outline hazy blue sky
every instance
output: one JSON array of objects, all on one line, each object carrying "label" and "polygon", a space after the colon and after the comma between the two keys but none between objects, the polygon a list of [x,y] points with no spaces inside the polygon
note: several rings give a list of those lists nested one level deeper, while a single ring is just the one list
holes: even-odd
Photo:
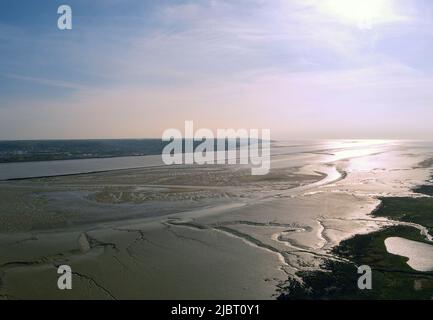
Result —
[{"label": "hazy blue sky", "polygon": [[[433,138],[433,0],[244,0],[220,1],[67,0],[61,1],[1,0],[0,5],[0,139],[45,138],[89,138],[160,137],[163,130],[172,127],[182,128],[185,120],[194,120],[197,127],[222,128],[271,128],[272,138]],[[57,30],[57,9],[60,4],[70,4],[73,12],[73,31]]]}]

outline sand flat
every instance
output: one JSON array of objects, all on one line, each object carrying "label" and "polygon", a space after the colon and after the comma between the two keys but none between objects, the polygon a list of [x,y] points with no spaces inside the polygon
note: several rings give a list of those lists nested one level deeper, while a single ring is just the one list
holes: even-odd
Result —
[{"label": "sand flat", "polygon": [[[281,145],[272,158],[273,165],[269,176],[253,177],[246,166],[180,166],[141,168],[80,175],[5,182],[0,182],[0,217],[2,221],[0,237],[0,295],[5,298],[56,299],[100,298],[107,299],[273,299],[279,294],[279,290],[288,280],[297,280],[296,271],[317,269],[325,259],[337,259],[330,254],[330,248],[357,233],[371,232],[394,222],[375,218],[368,215],[378,204],[376,197],[385,194],[411,194],[410,188],[428,176],[428,169],[416,165],[425,158],[425,151],[402,145],[375,144],[370,150],[366,143],[352,143],[346,151],[341,147],[318,152],[286,153]],[[69,264],[74,272],[74,289],[68,292],[58,291],[56,265]]]}]

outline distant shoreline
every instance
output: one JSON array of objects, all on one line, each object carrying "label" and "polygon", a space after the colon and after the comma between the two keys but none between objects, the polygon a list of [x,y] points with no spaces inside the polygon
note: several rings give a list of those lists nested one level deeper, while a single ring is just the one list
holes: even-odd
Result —
[{"label": "distant shoreline", "polygon": [[[106,159],[124,157],[139,157],[157,155],[161,154],[169,141],[164,141],[160,139],[91,139],[89,140],[32,140],[0,141],[0,164],[5,163],[22,163],[52,161],[80,160],[99,159]],[[193,142],[193,149],[203,142],[197,140]],[[236,139],[236,148],[240,148],[243,143]],[[182,139],[182,143],[185,144],[191,139]],[[218,139],[214,139],[215,148],[217,148]],[[232,139],[225,139],[227,144]],[[249,140],[249,144],[254,143]],[[231,148],[228,144],[226,148]]]},{"label": "distant shoreline", "polygon": [[155,155],[159,155],[156,153],[154,154],[137,154],[109,156],[84,157],[77,157],[58,159],[35,160],[30,160],[10,161],[6,161],[0,160],[0,164],[11,164],[16,163],[14,164],[23,163],[32,163],[45,162],[64,161],[73,160],[77,160],[106,159],[122,158],[129,157],[141,157]]}]

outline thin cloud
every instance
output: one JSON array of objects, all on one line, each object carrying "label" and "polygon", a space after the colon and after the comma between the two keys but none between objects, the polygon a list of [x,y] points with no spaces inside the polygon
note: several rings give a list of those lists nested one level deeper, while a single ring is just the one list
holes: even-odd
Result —
[{"label": "thin cloud", "polygon": [[68,89],[79,90],[84,90],[89,88],[72,82],[68,82],[60,80],[56,80],[40,78],[36,77],[26,76],[14,74],[3,74],[3,76],[13,79],[18,80],[36,83],[36,84],[55,87],[59,87]]}]

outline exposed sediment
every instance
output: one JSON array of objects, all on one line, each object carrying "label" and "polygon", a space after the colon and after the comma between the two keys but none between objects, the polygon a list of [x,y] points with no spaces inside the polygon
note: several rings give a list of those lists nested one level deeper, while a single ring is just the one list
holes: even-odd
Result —
[{"label": "exposed sediment", "polygon": [[[112,299],[135,298],[270,298],[276,293],[282,294],[289,284],[309,284],[308,274],[321,268],[338,272],[341,268],[351,270],[358,264],[351,257],[333,249],[338,243],[346,241],[355,233],[368,234],[385,227],[415,227],[427,235],[426,228],[414,221],[393,221],[387,218],[367,216],[377,205],[376,194],[398,194],[407,187],[405,180],[411,171],[404,167],[353,170],[352,158],[338,158],[338,149],[326,152],[302,154],[309,159],[302,166],[277,168],[269,177],[251,177],[244,174],[244,169],[203,167],[139,169],[84,175],[10,182],[2,192],[12,199],[26,199],[22,204],[18,203],[17,212],[7,230],[0,234],[0,253],[4,253],[0,262],[0,298],[36,297],[22,284],[39,277],[42,290],[50,297],[73,298],[78,297]],[[61,263],[70,264],[78,281],[73,294],[60,296],[55,287],[41,281],[56,278],[56,267]],[[14,206],[12,202],[0,204],[0,210],[13,214]],[[366,152],[366,156],[381,157],[386,153]],[[286,161],[285,156],[275,157],[281,166]],[[20,224],[23,219],[29,223],[24,227]],[[377,265],[377,270],[383,273],[385,269]],[[13,245],[16,255],[9,249]],[[1,219],[10,219],[7,214]],[[24,274],[25,280],[18,280]],[[333,156],[340,160],[332,161]]]}]

